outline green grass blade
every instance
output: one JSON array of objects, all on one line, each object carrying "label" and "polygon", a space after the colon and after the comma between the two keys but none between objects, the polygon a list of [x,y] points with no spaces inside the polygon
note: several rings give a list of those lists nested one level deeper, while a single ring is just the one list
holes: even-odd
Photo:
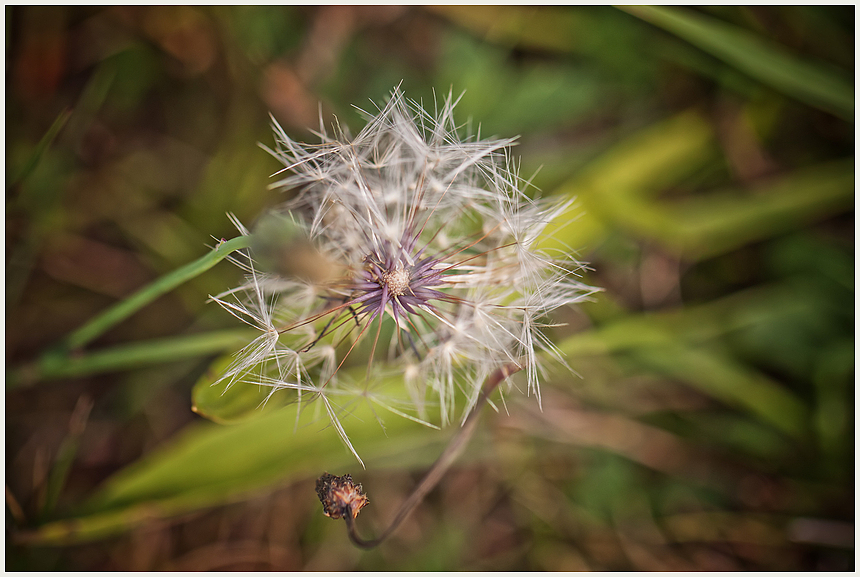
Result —
[{"label": "green grass blade", "polygon": [[729,405],[746,411],[783,433],[796,439],[808,433],[809,414],[803,404],[793,393],[758,372],[709,349],[706,341],[741,328],[758,325],[796,314],[803,305],[791,291],[781,286],[768,290],[758,290],[733,295],[723,300],[675,312],[626,316],[600,327],[572,336],[558,344],[560,351],[571,357],[622,353],[632,355],[642,364],[668,377],[681,380],[700,391]]},{"label": "green grass blade", "polygon": [[54,463],[47,481],[45,501],[41,516],[46,517],[52,513],[58,501],[78,452],[82,435],[93,406],[93,400],[86,396],[82,396],[77,403],[70,419],[69,432],[58,448]]},{"label": "green grass blade", "polygon": [[676,241],[686,255],[701,259],[731,251],[752,242],[758,241],[791,231],[809,224],[854,209],[854,159],[825,163],[788,173],[758,190],[741,193],[736,191],[716,192],[689,198],[666,210],[666,226],[660,227],[663,231],[675,229],[677,233]]},{"label": "green grass blade", "polygon": [[67,123],[72,113],[68,108],[60,113],[44,136],[37,145],[32,154],[25,164],[12,180],[7,183],[7,191],[27,178],[35,169],[44,154],[54,141],[62,129]]},{"label": "green grass blade", "polygon": [[202,257],[160,278],[94,318],[68,336],[64,343],[64,348],[72,350],[82,347],[160,296],[206,271],[235,251],[249,247],[251,243],[251,236],[241,236],[222,243]]},{"label": "green grass blade", "polygon": [[808,432],[809,412],[801,401],[778,383],[755,371],[710,350],[688,347],[678,344],[663,347],[645,348],[635,351],[634,355],[647,366],[657,369],[664,375],[682,380],[702,392],[728,405],[749,411],[761,420],[773,426],[788,436],[801,440]]},{"label": "green grass blade", "polygon": [[616,144],[555,190],[554,195],[575,198],[577,203],[547,227],[546,235],[540,240],[540,247],[547,250],[565,250],[594,244],[607,230],[619,213],[623,215],[627,194],[635,195],[637,204],[643,204],[639,197],[651,197],[665,187],[674,184],[700,169],[706,162],[714,157],[715,150],[713,129],[701,115],[694,111],[687,111],[642,129]]},{"label": "green grass blade", "polygon": [[[543,240],[543,248],[558,248],[553,243],[561,241],[572,247],[583,246],[586,241],[593,242],[603,229],[595,221],[615,224],[635,235],[660,242],[686,259],[701,260],[734,250],[749,243],[763,240],[853,209],[854,195],[854,159],[826,162],[785,174],[754,190],[721,190],[669,202],[651,199],[655,186],[661,182],[658,177],[651,178],[651,168],[669,166],[687,157],[692,160],[702,153],[706,141],[699,137],[682,136],[673,129],[666,132],[667,141],[643,139],[637,147],[631,142],[620,145],[595,162],[588,170],[563,185],[558,192],[578,195],[581,206],[573,208],[560,218],[556,228],[548,229],[555,237]],[[573,216],[584,210],[587,227],[583,228]],[[641,161],[642,171],[636,158],[647,156],[651,148],[654,162]],[[685,142],[692,147],[687,151],[675,145]],[[680,129],[686,124],[674,121]]]},{"label": "green grass blade", "polygon": [[853,206],[854,170],[853,159],[826,163],[794,171],[756,190],[743,191],[733,190],[712,192],[669,203],[646,199],[636,190],[618,189],[589,197],[591,203],[615,222],[635,234],[659,241],[687,259],[700,260],[728,252],[752,242],[759,241],[793,230],[801,226],[850,210]]},{"label": "green grass blade", "polygon": [[848,121],[854,121],[854,91],[850,80],[827,67],[806,61],[792,55],[785,49],[740,28],[691,11],[675,8],[648,6],[631,6],[621,8],[629,13],[666,30],[682,38],[742,71],[761,82],[787,95],[807,104],[832,113]]},{"label": "green grass blade", "polygon": [[6,375],[6,391],[33,385],[37,382],[96,374],[113,371],[125,370],[218,353],[246,343],[255,335],[246,329],[232,329],[228,330],[150,340],[117,346],[86,354],[70,356],[61,352],[47,353],[34,364],[8,371]]}]

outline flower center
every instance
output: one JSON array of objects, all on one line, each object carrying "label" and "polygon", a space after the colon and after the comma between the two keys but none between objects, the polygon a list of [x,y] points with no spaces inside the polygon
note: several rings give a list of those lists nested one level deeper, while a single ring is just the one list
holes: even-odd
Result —
[{"label": "flower center", "polygon": [[389,293],[393,296],[400,296],[404,295],[409,287],[410,277],[408,272],[400,267],[382,274],[382,281],[387,287]]}]

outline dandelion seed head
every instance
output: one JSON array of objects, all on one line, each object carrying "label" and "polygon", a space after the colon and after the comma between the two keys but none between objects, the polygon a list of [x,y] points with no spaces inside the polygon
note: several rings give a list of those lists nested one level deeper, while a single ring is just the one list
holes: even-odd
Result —
[{"label": "dandelion seed head", "polygon": [[[555,259],[535,248],[548,223],[562,215],[571,203],[530,198],[508,151],[515,139],[479,139],[470,135],[452,119],[456,101],[450,93],[433,113],[409,99],[396,87],[387,103],[375,112],[363,112],[368,124],[354,138],[336,122],[331,133],[321,131],[318,145],[295,142],[273,121],[276,144],[270,151],[284,166],[273,186],[297,193],[283,209],[324,261],[334,264],[339,276],[321,281],[277,278],[259,272],[249,254],[242,265],[248,274],[244,284],[212,299],[268,336],[242,349],[224,379],[317,393],[343,442],[358,456],[339,420],[335,396],[348,394],[351,380],[370,382],[397,373],[411,406],[421,419],[434,410],[443,424],[454,420],[457,403],[473,405],[485,377],[511,362],[526,369],[527,391],[539,397],[540,364],[545,356],[558,357],[541,319],[557,308],[577,302],[593,291],[576,278],[583,266],[565,254]],[[383,395],[367,394],[362,397],[402,416],[404,405]],[[345,379],[346,366],[365,365],[363,373]]]}]

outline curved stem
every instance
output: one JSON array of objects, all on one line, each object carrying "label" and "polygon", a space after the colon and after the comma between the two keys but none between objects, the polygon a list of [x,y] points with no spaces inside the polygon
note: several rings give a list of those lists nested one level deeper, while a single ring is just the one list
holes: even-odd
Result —
[{"label": "curved stem", "polygon": [[492,393],[502,381],[524,367],[512,363],[502,367],[491,374],[483,384],[481,394],[472,410],[459,430],[410,495],[403,503],[394,518],[386,529],[376,539],[366,540],[362,539],[357,533],[353,516],[348,514],[344,516],[347,526],[349,536],[353,543],[360,548],[369,549],[376,547],[392,534],[424,498],[437,484],[455,461],[475,431],[480,412]]}]

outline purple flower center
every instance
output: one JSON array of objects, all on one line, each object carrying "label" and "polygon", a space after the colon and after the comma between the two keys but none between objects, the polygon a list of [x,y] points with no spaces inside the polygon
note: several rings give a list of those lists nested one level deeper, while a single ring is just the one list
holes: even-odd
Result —
[{"label": "purple flower center", "polygon": [[410,258],[404,249],[385,244],[381,249],[367,257],[365,268],[358,276],[353,287],[357,292],[362,305],[362,312],[371,313],[371,320],[382,314],[388,306],[392,315],[397,319],[408,314],[417,314],[417,309],[433,307],[427,302],[434,299],[449,300],[449,296],[442,292],[431,288],[444,284],[442,272],[435,268],[440,261],[432,256],[419,260],[422,251]]}]

